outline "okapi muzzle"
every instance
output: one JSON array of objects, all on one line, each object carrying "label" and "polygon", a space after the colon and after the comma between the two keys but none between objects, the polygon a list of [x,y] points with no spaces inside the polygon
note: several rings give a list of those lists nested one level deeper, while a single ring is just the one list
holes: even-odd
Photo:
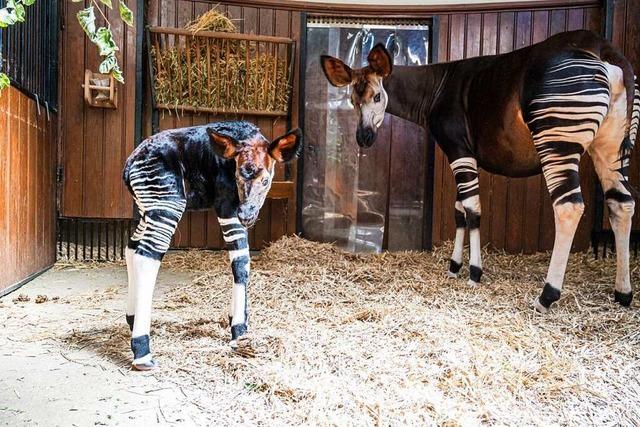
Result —
[{"label": "okapi muzzle", "polygon": [[368,148],[372,146],[375,141],[378,132],[369,126],[363,126],[362,123],[359,123],[356,133],[356,140],[358,145],[362,148]]},{"label": "okapi muzzle", "polygon": [[274,175],[275,163],[287,163],[297,156],[302,144],[302,135],[301,130],[297,128],[271,142],[270,142],[260,133],[245,141],[237,141],[228,136],[217,133],[210,127],[207,132],[217,153],[221,156],[228,159],[236,159],[236,181],[239,203],[237,214],[238,219],[242,225],[248,228],[254,225],[270,189]]},{"label": "okapi muzzle", "polygon": [[336,87],[352,86],[351,102],[358,113],[359,119],[356,131],[356,140],[359,146],[363,148],[371,147],[376,139],[378,128],[382,125],[388,101],[388,97],[383,85],[383,79],[392,73],[392,60],[390,55],[382,44],[378,44],[370,52],[367,58],[369,66],[359,69],[352,69],[341,60],[325,55],[321,56],[321,65],[326,77],[331,84]]}]

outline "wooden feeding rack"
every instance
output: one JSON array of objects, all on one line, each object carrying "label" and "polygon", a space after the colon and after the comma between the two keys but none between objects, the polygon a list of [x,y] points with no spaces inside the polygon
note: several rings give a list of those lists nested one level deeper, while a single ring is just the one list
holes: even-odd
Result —
[{"label": "wooden feeding rack", "polygon": [[288,115],[293,77],[295,42],[290,38],[204,31],[194,33],[186,29],[151,27],[148,29],[153,92],[156,108],[170,110],[203,112],[221,114],[250,115],[276,117]]}]

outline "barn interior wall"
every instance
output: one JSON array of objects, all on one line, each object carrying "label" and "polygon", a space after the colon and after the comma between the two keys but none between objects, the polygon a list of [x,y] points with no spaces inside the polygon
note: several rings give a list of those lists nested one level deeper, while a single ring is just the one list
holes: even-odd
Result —
[{"label": "barn interior wall", "polygon": [[[117,55],[127,84],[117,86],[117,109],[95,108],[86,106],[83,95],[83,87],[85,68],[97,73],[100,60],[96,47],[86,38],[82,28],[78,25],[76,15],[80,9],[89,5],[88,1],[78,3],[65,0],[63,18],[60,84],[61,124],[60,150],[63,174],[60,215],[66,217],[99,218],[129,218],[133,217],[132,200],[122,181],[121,175],[124,162],[134,147],[136,69],[136,29],[125,25],[119,17],[117,9],[111,10],[103,6],[103,11],[109,19],[115,42],[121,47]],[[136,13],[136,1],[130,1],[127,5]],[[96,12],[98,24],[102,18]]]},{"label": "barn interior wall", "polygon": [[46,114],[44,107],[38,108],[36,102],[14,87],[10,87],[3,90],[0,96],[0,266],[0,292],[28,277],[52,265],[55,261],[55,220],[56,210],[55,193],[56,143],[57,117],[55,113]]},{"label": "barn interior wall", "polygon": [[[61,146],[64,175],[61,204],[63,216],[98,218],[127,218],[132,216],[131,200],[120,179],[122,164],[134,145],[135,52],[135,31],[121,26],[117,18],[112,21],[117,42],[123,47],[119,55],[129,84],[120,87],[119,109],[113,111],[87,108],[80,93],[84,68],[96,69],[98,62],[94,47],[86,41],[75,20],[75,12],[83,5],[65,1],[64,43],[61,102]],[[588,4],[542,7],[536,6],[507,6],[503,9],[485,8],[481,5],[471,5],[469,11],[426,11],[420,16],[437,16],[439,25],[439,60],[443,61],[504,52],[528,45],[561,31],[584,28],[600,32],[603,24],[602,4],[595,2]],[[550,249],[553,241],[553,215],[546,187],[541,177],[514,179],[494,176],[483,171],[481,175],[483,218],[481,230],[483,242],[510,252],[531,252]],[[234,19],[242,32],[269,35],[288,36],[299,42],[302,8],[286,2],[262,1],[257,4],[235,0],[220,3],[206,0],[147,0],[146,7],[148,25],[179,27],[210,8],[217,7]],[[433,243],[454,238],[453,204],[455,191],[452,175],[441,151],[437,148],[434,168]],[[295,231],[296,208],[281,200],[269,200],[261,212],[260,220],[251,235],[252,248],[259,248],[266,242]],[[636,70],[640,69],[637,22],[640,17],[640,5],[634,0],[615,0],[614,5],[613,40],[633,62]],[[185,215],[174,241],[174,246],[217,248],[223,247],[214,212],[196,212]],[[595,219],[594,208],[596,189],[595,175],[590,160],[586,157],[581,164],[584,193],[587,209],[576,236],[574,249],[588,249]],[[203,123],[224,118],[215,114],[160,114],[160,129]],[[270,138],[287,131],[288,121],[253,117],[244,117],[259,125]],[[299,55],[297,55],[291,126],[297,126]],[[635,150],[631,169],[632,181],[637,187],[640,180],[639,151]],[[296,170],[279,168],[277,178],[295,180]],[[144,134],[150,133],[149,115],[145,115]],[[340,7],[336,6],[325,13],[340,14]],[[638,228],[640,221],[636,215],[633,228]],[[312,13],[323,14],[316,7]]]},{"label": "barn interior wall", "polygon": [[[599,6],[588,7],[518,10],[444,14],[439,17],[439,61],[443,62],[477,56],[505,53],[543,40],[556,33],[579,29],[588,29],[601,32],[601,10]],[[550,198],[542,176],[527,178],[507,178],[481,171],[480,179],[482,215],[481,236],[483,243],[512,253],[523,252],[528,253],[551,249],[554,241],[554,222]],[[435,244],[455,237],[454,205],[456,194],[453,176],[443,152],[437,148],[434,171],[434,196],[433,239]],[[585,250],[589,248],[594,219],[595,175],[591,161],[586,155],[580,164],[581,182],[586,208],[574,241],[574,250]]]},{"label": "barn interior wall", "polygon": [[[215,8],[231,18],[242,33],[288,37],[299,41],[301,12],[271,8],[259,8],[206,1],[188,0],[149,0],[147,7],[147,20],[150,26],[176,27],[180,28],[196,17],[209,10]],[[268,242],[277,240],[281,236],[295,232],[296,206],[285,199],[268,199],[260,212],[258,221],[249,233],[250,245],[252,249],[260,249]],[[219,249],[224,247],[215,212],[211,211],[186,212],[181,221],[173,241],[173,247],[187,247]],[[289,127],[298,127],[298,80],[299,68],[296,64],[290,123],[284,118],[277,119],[245,115],[242,119],[255,123],[267,138],[271,139],[286,133]],[[238,119],[239,117],[200,113],[179,112],[181,113],[159,112],[159,130],[203,124],[220,120]],[[295,181],[296,173],[295,165],[285,167],[278,164],[274,181]],[[299,57],[299,43],[296,57],[297,62]]]},{"label": "barn interior wall", "polygon": [[[634,0],[615,0],[613,3],[613,15],[611,20],[612,30],[612,42],[625,56],[631,63],[635,72],[636,76],[640,75],[640,1]],[[629,172],[629,177],[631,185],[636,189],[640,189],[640,151],[638,148],[638,141],[636,141],[636,148],[632,155]],[[640,230],[640,215],[636,214],[633,219],[632,230]],[[602,220],[602,225],[604,229],[610,229],[606,207]]]}]

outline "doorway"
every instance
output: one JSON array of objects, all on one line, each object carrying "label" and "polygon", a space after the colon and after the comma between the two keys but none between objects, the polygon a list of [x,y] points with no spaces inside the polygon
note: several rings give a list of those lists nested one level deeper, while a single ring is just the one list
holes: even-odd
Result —
[{"label": "doorway", "polygon": [[308,18],[306,30],[304,81],[304,113],[305,147],[302,177],[301,231],[304,237],[317,241],[334,242],[346,250],[357,252],[379,252],[384,249],[393,250],[419,250],[430,246],[430,213],[426,208],[431,206],[425,196],[430,180],[428,172],[429,158],[433,153],[428,146],[426,131],[417,125],[388,114],[378,132],[376,143],[369,149],[360,149],[355,142],[357,117],[350,103],[350,88],[336,88],[330,85],[322,72],[319,60],[321,55],[326,54],[343,59],[352,69],[367,66],[366,58],[370,48],[382,42],[393,55],[394,65],[426,65],[431,57],[431,21]]}]

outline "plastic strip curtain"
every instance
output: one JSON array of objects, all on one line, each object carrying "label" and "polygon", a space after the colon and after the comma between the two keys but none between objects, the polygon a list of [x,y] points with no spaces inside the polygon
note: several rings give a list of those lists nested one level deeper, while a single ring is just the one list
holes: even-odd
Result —
[{"label": "plastic strip curtain", "polygon": [[[372,47],[381,42],[393,53],[395,65],[425,65],[429,56],[429,29],[427,24],[344,21],[333,19],[329,21],[318,20],[308,23],[306,52],[305,95],[305,150],[302,215],[304,236],[317,241],[333,242],[350,251],[380,252],[384,245],[390,249],[420,249],[422,244],[424,176],[426,160],[424,131],[415,125],[387,114],[372,148],[360,149],[356,142],[357,115],[350,103],[350,88],[335,88],[328,83],[321,69],[319,61],[320,55],[327,54],[341,59],[354,69],[367,65],[366,57]],[[388,227],[386,243],[384,237]]]}]

